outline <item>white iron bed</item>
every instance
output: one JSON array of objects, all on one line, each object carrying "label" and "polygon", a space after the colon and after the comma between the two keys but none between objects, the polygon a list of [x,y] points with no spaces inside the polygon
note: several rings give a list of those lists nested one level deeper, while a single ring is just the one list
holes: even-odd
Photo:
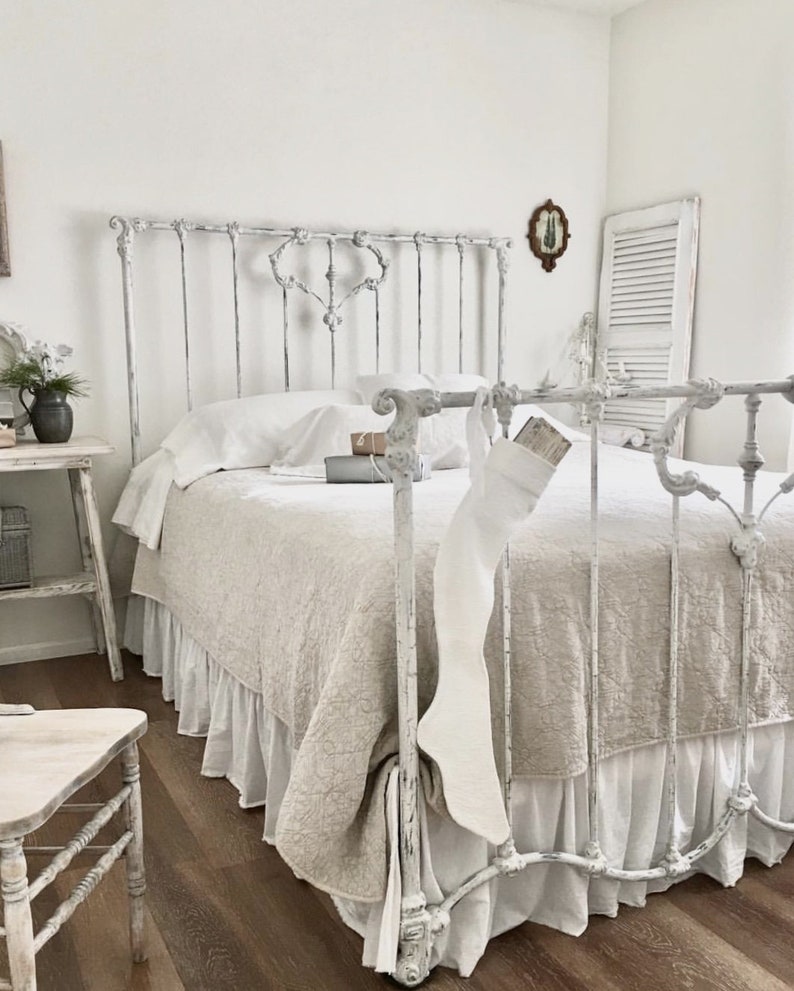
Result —
[{"label": "white iron bed", "polygon": [[[336,486],[252,468],[209,475],[169,494],[160,550],[139,552],[125,639],[180,711],[180,732],[207,737],[203,773],[232,780],[244,806],[265,804],[265,835],[300,875],[333,894],[343,918],[365,936],[364,962],[415,986],[437,962],[470,973],[491,937],[528,919],[580,934],[591,912],[612,914],[696,869],[732,885],[748,854],[774,864],[790,846],[794,813],[792,698],[794,528],[783,499],[773,501],[763,523],[769,543],[757,564],[758,504],[791,487],[790,480],[759,472],[754,426],[759,394],[792,392],[789,380],[718,387],[708,382],[656,392],[685,399],[679,418],[732,392],[750,395],[742,471],[703,467],[702,474],[742,508],[738,515],[695,494],[670,524],[670,502],[655,473],[679,500],[697,481],[671,477],[666,460],[677,420],[657,443],[655,463],[648,455],[591,445],[579,436],[530,523],[511,543],[511,569],[500,577],[500,605],[486,644],[498,761],[511,817],[511,836],[497,849],[447,816],[439,777],[416,750],[416,720],[432,696],[435,673],[431,574],[436,545],[469,483],[466,470],[441,471],[415,489],[410,482],[411,444],[419,416],[444,417],[438,410],[472,405],[474,392],[414,393],[397,388],[379,401],[397,409],[388,456],[397,480],[393,486]],[[195,234],[228,235],[233,270],[236,392],[244,379],[239,282],[240,238],[276,239],[270,257],[280,297],[285,386],[289,387],[290,291],[314,295],[335,346],[342,304],[374,293],[375,368],[381,359],[381,308],[390,251],[405,243],[416,254],[416,356],[428,349],[428,251],[454,250],[453,325],[458,371],[464,364],[469,299],[465,279],[475,251],[495,260],[496,286],[480,324],[498,326],[496,380],[504,379],[506,239],[320,233],[114,218],[122,262],[134,462],[142,458],[132,271],[134,243],[149,230],[176,233],[179,245],[188,404],[192,402],[188,242]],[[505,428],[516,403],[584,402],[591,410],[596,438],[604,384],[572,390],[491,390]],[[316,240],[328,250],[328,299],[281,271],[285,253]],[[378,271],[340,292],[334,256],[340,241],[373,255]],[[669,656],[671,587],[683,645]],[[398,595],[394,609],[392,487],[395,504]],[[671,677],[674,696],[691,704],[669,707]],[[408,307],[400,289],[394,297],[404,316]]]}]

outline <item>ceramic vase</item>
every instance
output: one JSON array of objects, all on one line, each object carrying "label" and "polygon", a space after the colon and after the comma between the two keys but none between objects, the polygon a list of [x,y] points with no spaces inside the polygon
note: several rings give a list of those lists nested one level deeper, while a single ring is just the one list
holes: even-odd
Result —
[{"label": "ceramic vase", "polygon": [[29,408],[24,401],[22,388],[19,394],[20,400],[29,414],[32,427],[37,440],[42,443],[65,443],[71,437],[73,426],[73,411],[67,400],[66,394],[57,390],[41,389],[33,393],[35,399]]}]

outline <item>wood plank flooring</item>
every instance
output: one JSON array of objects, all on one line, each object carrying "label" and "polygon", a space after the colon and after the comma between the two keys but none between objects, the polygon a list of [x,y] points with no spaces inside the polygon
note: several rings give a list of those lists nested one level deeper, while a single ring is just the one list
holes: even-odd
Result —
[{"label": "wood plank flooring", "polygon": [[[103,657],[85,656],[0,667],[0,701],[28,701],[40,708],[115,705],[143,708],[151,725],[141,744],[148,885],[146,916],[149,962],[133,967],[128,958],[124,872],[118,866],[38,956],[39,991],[387,991],[392,982],[360,967],[361,940],[341,923],[328,897],[296,879],[272,848],[262,842],[263,811],[239,809],[235,790],[227,782],[199,777],[203,741],[177,736],[174,708],[160,699],[160,682],[143,676],[138,659],[125,655],[126,680],[111,684]],[[472,977],[466,981],[449,970],[437,969],[424,986],[433,991],[760,991],[794,988],[794,855],[781,864],[770,870],[751,860],[737,889],[724,889],[706,877],[695,877],[663,895],[650,896],[646,909],[623,908],[616,919],[594,917],[585,935],[575,938],[529,923],[492,941]],[[44,919],[83,873],[74,866],[36,900],[37,919]],[[109,769],[88,788],[88,801],[107,796],[117,789],[116,769]],[[64,815],[46,824],[36,839],[52,843],[73,817]]]}]

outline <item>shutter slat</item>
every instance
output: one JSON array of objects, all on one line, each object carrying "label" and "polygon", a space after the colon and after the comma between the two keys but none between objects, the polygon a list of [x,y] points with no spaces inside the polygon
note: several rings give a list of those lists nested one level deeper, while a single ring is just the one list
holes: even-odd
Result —
[{"label": "shutter slat", "polygon": [[617,325],[623,326],[634,321],[640,322],[644,324],[652,323],[663,325],[669,324],[672,318],[672,312],[670,308],[662,309],[649,307],[644,309],[631,308],[626,310],[613,310],[610,319],[610,327]]},{"label": "shutter slat", "polygon": [[678,221],[667,225],[615,232],[613,236],[613,243],[621,245],[629,243],[647,243],[664,239],[676,239],[678,235]]},{"label": "shutter slat", "polygon": [[614,301],[611,309],[613,314],[618,313],[624,315],[633,312],[643,313],[656,312],[663,314],[669,314],[672,310],[672,303],[662,299],[654,300],[628,300]]},{"label": "shutter slat", "polygon": [[668,260],[647,259],[628,262],[616,261],[613,268],[614,277],[619,278],[622,276],[627,277],[633,274],[646,273],[670,274],[674,276],[675,270],[675,261],[673,257]]},{"label": "shutter slat", "polygon": [[634,325],[641,326],[650,325],[660,327],[669,331],[670,327],[669,320],[666,325],[660,323],[657,315],[653,315],[648,317],[635,316],[623,318],[614,318],[610,320],[609,328],[616,327],[628,327]]},{"label": "shutter slat", "polygon": [[649,274],[633,276],[626,275],[614,279],[613,288],[629,288],[633,286],[652,285],[655,287],[665,287],[674,288],[674,277],[668,273],[657,275]]},{"label": "shutter slat", "polygon": [[653,300],[658,299],[672,299],[672,284],[668,289],[667,287],[657,288],[656,284],[652,284],[646,287],[640,286],[613,288],[612,297],[616,302],[620,301],[641,300],[649,299]]},{"label": "shutter slat", "polygon": [[660,244],[657,242],[650,243],[646,245],[642,245],[618,248],[614,252],[614,258],[622,260],[636,258],[663,256],[675,258],[676,250],[676,244],[673,240],[672,242]]}]

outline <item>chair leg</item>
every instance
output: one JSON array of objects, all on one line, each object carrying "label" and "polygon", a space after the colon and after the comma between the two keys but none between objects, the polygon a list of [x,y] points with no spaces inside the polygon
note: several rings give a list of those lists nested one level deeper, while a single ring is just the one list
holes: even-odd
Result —
[{"label": "chair leg", "polygon": [[125,851],[130,918],[130,937],[133,962],[143,962],[147,957],[144,942],[144,897],[146,888],[143,843],[143,826],[139,763],[137,743],[133,742],[126,747],[122,754],[122,771],[123,783],[131,785],[132,790],[124,806],[126,826],[134,835]]},{"label": "chair leg", "polygon": [[0,840],[0,882],[4,911],[4,919],[12,991],[36,991],[35,954],[32,922],[27,877],[27,866],[20,839]]}]

